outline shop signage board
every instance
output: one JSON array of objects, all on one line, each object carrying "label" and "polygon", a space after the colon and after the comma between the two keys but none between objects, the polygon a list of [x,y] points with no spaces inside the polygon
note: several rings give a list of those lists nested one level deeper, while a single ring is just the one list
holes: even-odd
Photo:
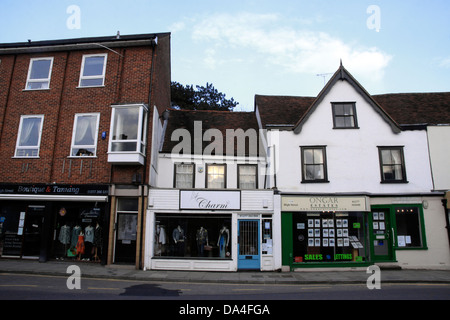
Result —
[{"label": "shop signage board", "polygon": [[0,194],[7,194],[40,195],[108,195],[109,191],[109,187],[106,185],[78,185],[56,184],[0,184]]},{"label": "shop signage board", "polygon": [[179,203],[180,210],[241,210],[241,195],[240,191],[210,191],[202,190],[204,191],[192,190],[180,190],[180,205]]},{"label": "shop signage board", "polygon": [[365,211],[369,211],[368,198],[364,196],[282,196],[282,211],[301,212],[312,212],[335,211],[355,211],[360,212]]}]

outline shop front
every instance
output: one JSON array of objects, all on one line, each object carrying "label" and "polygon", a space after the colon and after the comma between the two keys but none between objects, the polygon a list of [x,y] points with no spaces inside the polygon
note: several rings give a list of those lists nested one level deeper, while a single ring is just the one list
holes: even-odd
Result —
[{"label": "shop front", "polygon": [[333,267],[366,265],[369,260],[370,252],[368,242],[368,223],[369,199],[364,196],[330,196],[326,195],[302,196],[295,196],[287,195],[281,197],[282,241],[282,265],[291,269],[306,267]]},{"label": "shop front", "polygon": [[38,259],[42,262],[49,260],[71,260],[103,262],[105,255],[104,240],[107,221],[109,187],[102,185],[47,185],[43,184],[29,185],[0,185],[0,253],[2,258]]},{"label": "shop front", "polygon": [[145,263],[145,269],[186,270],[232,271],[242,270],[274,270],[276,264],[273,229],[273,191],[215,190],[186,190],[152,189],[149,196],[149,205],[147,213]]}]

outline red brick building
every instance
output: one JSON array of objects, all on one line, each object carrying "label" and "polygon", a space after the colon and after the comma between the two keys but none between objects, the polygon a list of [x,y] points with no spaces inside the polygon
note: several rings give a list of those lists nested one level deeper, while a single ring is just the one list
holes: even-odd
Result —
[{"label": "red brick building", "polygon": [[140,267],[143,214],[148,193],[152,124],[166,108],[170,107],[170,33],[148,34],[0,44],[0,224],[2,257],[39,257],[40,261],[71,258],[100,261],[104,263],[130,263]]}]

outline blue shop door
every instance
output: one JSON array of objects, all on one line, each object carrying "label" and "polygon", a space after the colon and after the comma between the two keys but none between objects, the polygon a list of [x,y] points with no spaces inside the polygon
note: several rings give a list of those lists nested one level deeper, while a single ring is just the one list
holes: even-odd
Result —
[{"label": "blue shop door", "polygon": [[238,269],[242,270],[245,269],[255,269],[260,270],[260,247],[259,243],[260,238],[259,233],[259,220],[239,220],[238,223]]}]

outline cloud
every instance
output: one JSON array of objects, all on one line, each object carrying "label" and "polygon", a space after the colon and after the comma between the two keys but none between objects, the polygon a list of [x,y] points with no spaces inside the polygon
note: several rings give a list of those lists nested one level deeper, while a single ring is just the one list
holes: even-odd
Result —
[{"label": "cloud", "polygon": [[304,30],[299,30],[287,25],[283,25],[283,18],[277,14],[262,14],[242,13],[234,15],[224,13],[210,16],[194,23],[192,31],[192,39],[198,43],[209,43],[213,49],[209,50],[207,57],[210,66],[215,59],[214,55],[224,50],[236,49],[240,50],[247,49],[263,58],[264,63],[269,63],[281,68],[284,72],[299,73],[309,73],[332,72],[337,69],[341,58],[344,66],[357,76],[377,81],[383,79],[384,71],[393,57],[374,47],[365,47],[346,43],[340,39],[323,32]]}]

